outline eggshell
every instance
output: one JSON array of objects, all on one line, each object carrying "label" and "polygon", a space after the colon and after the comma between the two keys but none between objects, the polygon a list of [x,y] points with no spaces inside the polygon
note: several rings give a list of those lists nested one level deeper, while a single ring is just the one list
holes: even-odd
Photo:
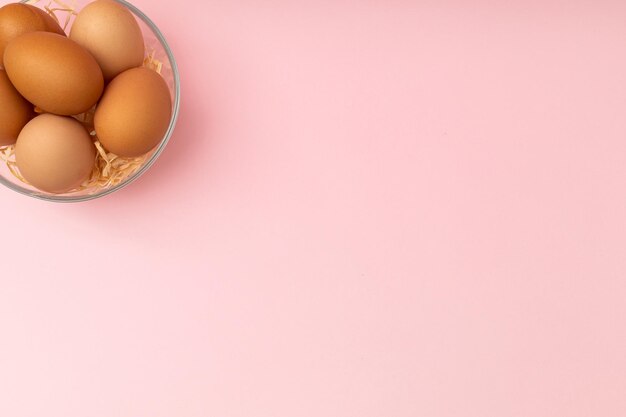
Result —
[{"label": "eggshell", "polygon": [[1,62],[6,47],[10,41],[25,33],[40,31],[46,31],[55,33],[65,36],[65,33],[55,20],[46,12],[32,5],[18,4],[9,4],[0,8],[0,60]]},{"label": "eggshell", "polygon": [[76,17],[71,30],[70,38],[88,50],[96,59],[102,69],[106,81],[108,81],[127,69],[138,67],[142,65],[145,53],[144,40],[139,26],[133,15],[127,8],[113,0],[97,0],[83,8]]},{"label": "eggshell", "polygon": [[83,48],[68,38],[48,32],[33,32],[22,35],[10,42],[5,51],[4,60],[6,72],[16,89],[29,101],[47,112],[62,115],[75,115],[85,112],[95,105],[103,92],[104,82],[101,70],[95,59]]},{"label": "eggshell", "polygon": [[11,83],[4,70],[0,70],[0,146],[4,146],[14,144],[21,130],[33,116],[33,106],[24,99],[18,92]]},{"label": "eggshell", "polygon": [[125,157],[136,157],[147,153],[160,143],[164,136],[170,123],[172,103],[169,88],[161,76],[152,70],[143,67],[125,71],[113,80],[108,86],[96,110],[94,120],[95,130],[100,141],[107,150],[117,155]]},{"label": "eggshell", "polygon": [[15,153],[17,166],[20,172],[29,183],[40,190],[58,194],[67,192],[78,187],[90,177],[95,163],[95,147],[91,138],[82,125],[73,118],[44,114],[35,118],[26,125],[20,134],[16,144]]},{"label": "eggshell", "polygon": [[33,5],[26,5],[29,9],[41,17],[44,23],[45,27],[44,31],[55,33],[60,34],[58,35],[66,36],[66,34],[57,21],[48,12],[37,7]]}]

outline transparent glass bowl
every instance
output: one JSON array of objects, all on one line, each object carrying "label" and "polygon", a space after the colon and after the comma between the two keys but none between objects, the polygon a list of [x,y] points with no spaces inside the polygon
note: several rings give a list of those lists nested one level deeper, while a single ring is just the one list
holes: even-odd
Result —
[{"label": "transparent glass bowl", "polygon": [[[162,69],[161,74],[169,87],[172,99],[172,114],[169,126],[159,145],[148,154],[142,166],[136,171],[119,184],[109,188],[97,189],[89,189],[63,194],[51,194],[36,189],[22,182],[13,175],[4,161],[0,161],[0,183],[17,192],[37,199],[55,202],[67,203],[87,201],[103,197],[121,189],[136,180],[150,168],[166,147],[173,133],[179,112],[180,102],[180,80],[176,62],[172,52],[162,34],[155,24],[142,12],[131,4],[124,0],[115,0],[129,9],[135,16],[141,28],[146,46],[146,54],[154,53],[154,58],[162,62]],[[76,13],[94,0],[64,0],[65,4],[75,7]],[[69,33],[74,17],[64,11],[57,11],[56,14],[63,27],[66,18],[71,17],[65,32]],[[34,5],[41,8],[50,4],[51,0],[23,0],[20,2]],[[54,7],[54,0],[52,0],[52,7]]]}]

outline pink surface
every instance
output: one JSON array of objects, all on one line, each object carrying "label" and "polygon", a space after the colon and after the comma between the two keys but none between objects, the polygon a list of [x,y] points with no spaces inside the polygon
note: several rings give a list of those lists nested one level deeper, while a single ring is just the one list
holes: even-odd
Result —
[{"label": "pink surface", "polygon": [[183,104],[179,125],[170,147],[148,175],[125,190],[103,200],[72,206],[47,204],[0,189],[0,204],[4,213],[0,286],[0,416],[7,417],[596,417],[626,416],[626,3],[617,0],[477,1],[198,1],[184,2],[136,0],[136,4],[156,21],[170,41],[182,70]]}]

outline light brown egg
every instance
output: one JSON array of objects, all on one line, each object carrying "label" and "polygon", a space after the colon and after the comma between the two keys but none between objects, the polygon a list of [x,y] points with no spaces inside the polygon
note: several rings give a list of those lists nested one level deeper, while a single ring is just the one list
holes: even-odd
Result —
[{"label": "light brown egg", "polygon": [[21,130],[33,116],[33,106],[24,99],[17,91],[11,83],[4,70],[0,70],[0,146],[4,146],[14,144]]},{"label": "light brown egg", "polygon": [[133,15],[127,8],[113,0],[98,0],[89,4],[78,13],[71,30],[70,38],[88,50],[96,59],[102,69],[105,79],[109,81],[125,70],[141,66],[143,62],[145,51],[144,40],[139,26]]},{"label": "light brown egg", "polygon": [[65,33],[55,20],[46,12],[32,5],[16,4],[9,4],[0,8],[0,61],[1,61],[6,47],[10,41],[23,34],[38,31],[46,31],[55,33],[65,36]]},{"label": "light brown egg", "polygon": [[103,146],[110,152],[123,157],[136,157],[147,153],[160,143],[164,136],[170,123],[172,103],[169,88],[161,76],[152,70],[143,67],[129,70],[122,73],[109,84],[96,110],[94,121],[95,129],[98,137]]},{"label": "light brown egg", "polygon": [[33,32],[22,35],[10,42],[5,51],[4,60],[6,72],[16,89],[29,101],[47,112],[62,115],[75,115],[85,112],[95,105],[102,93],[104,85],[102,73],[98,64],[90,53],[68,38],[47,32]]},{"label": "light brown egg", "polygon": [[91,138],[82,125],[73,118],[44,114],[35,118],[24,127],[18,138],[15,150],[16,162],[20,172],[29,183],[40,190],[57,194],[68,192],[78,187],[90,177],[95,163],[95,147]]}]

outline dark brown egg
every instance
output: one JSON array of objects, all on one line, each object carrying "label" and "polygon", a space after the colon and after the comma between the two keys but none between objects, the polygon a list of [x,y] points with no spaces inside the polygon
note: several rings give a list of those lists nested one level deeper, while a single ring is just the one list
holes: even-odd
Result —
[{"label": "dark brown egg", "polygon": [[20,132],[25,125],[33,116],[33,106],[21,96],[11,83],[4,70],[0,70],[0,146],[10,145],[15,143]]},{"label": "dark brown egg", "polygon": [[56,34],[45,32],[33,32],[22,35],[10,42],[5,51],[4,60],[6,72],[15,88],[29,101],[47,112],[59,115],[76,115],[85,112],[95,105],[102,93],[104,84],[102,72],[92,55],[79,45],[67,38]]},{"label": "dark brown egg", "polygon": [[21,35],[26,33],[38,31],[46,31],[55,33],[65,36],[65,33],[55,20],[46,12],[34,6],[16,3],[6,5],[0,8],[0,64],[1,64],[5,49],[9,42]]}]

